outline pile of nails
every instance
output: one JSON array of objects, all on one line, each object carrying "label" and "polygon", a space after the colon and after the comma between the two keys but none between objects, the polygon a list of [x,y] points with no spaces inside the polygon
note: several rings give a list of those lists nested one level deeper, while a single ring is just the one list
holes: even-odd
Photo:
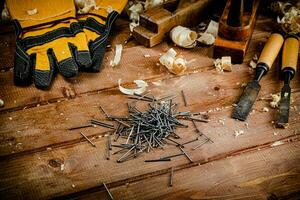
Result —
[{"label": "pile of nails", "polygon": [[[200,113],[180,112],[177,111],[178,105],[172,101],[176,96],[170,96],[159,99],[154,98],[153,96],[145,95],[135,95],[129,97],[129,98],[148,102],[148,108],[144,111],[139,110],[135,104],[127,104],[128,108],[129,116],[122,117],[109,115],[101,106],[100,108],[109,120],[119,122],[114,132],[114,141],[116,142],[120,137],[125,139],[123,143],[117,145],[109,143],[108,148],[108,152],[113,147],[120,149],[112,154],[124,153],[116,162],[123,162],[136,157],[144,152],[148,152],[155,148],[163,148],[166,144],[171,143],[177,145],[180,149],[184,146],[173,139],[181,138],[175,133],[176,127],[182,127],[187,128],[188,126],[181,122],[179,119],[194,120],[198,119],[199,121],[208,122],[208,119],[199,119],[194,117]],[[171,159],[169,157],[166,161]]]}]

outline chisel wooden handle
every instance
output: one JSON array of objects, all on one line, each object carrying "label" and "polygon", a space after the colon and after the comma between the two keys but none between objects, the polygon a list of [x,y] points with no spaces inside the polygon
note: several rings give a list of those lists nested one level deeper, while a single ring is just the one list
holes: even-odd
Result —
[{"label": "chisel wooden handle", "polygon": [[284,39],[282,35],[278,33],[273,33],[269,38],[262,51],[258,61],[258,65],[260,64],[265,65],[268,67],[268,71],[271,68],[282,46],[284,41]]},{"label": "chisel wooden handle", "polygon": [[295,37],[290,37],[286,39],[285,38],[282,54],[282,71],[287,70],[292,70],[292,73],[295,73],[297,68],[298,55],[299,47],[299,40]]}]

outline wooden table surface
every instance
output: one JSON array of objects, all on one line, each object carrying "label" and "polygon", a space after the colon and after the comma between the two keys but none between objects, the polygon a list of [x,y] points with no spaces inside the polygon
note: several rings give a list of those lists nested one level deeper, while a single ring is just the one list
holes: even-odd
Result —
[{"label": "wooden table surface", "polygon": [[[105,182],[115,199],[275,199],[298,199],[300,194],[300,72],[291,83],[293,101],[290,113],[290,125],[288,129],[275,129],[273,122],[276,118],[276,109],[271,109],[267,112],[262,112],[263,107],[268,107],[269,102],[260,98],[268,98],[271,93],[278,93],[283,85],[279,80],[278,60],[261,82],[262,86],[253,114],[249,116],[247,123],[234,120],[230,118],[233,109],[232,104],[236,102],[243,90],[243,84],[250,80],[254,71],[247,65],[254,54],[259,54],[272,29],[271,19],[259,16],[247,55],[243,64],[233,66],[233,72],[219,73],[212,67],[213,61],[211,57],[213,47],[199,46],[193,49],[176,48],[169,40],[150,49],[143,47],[132,40],[124,47],[121,64],[113,69],[109,64],[115,53],[110,49],[107,50],[102,71],[98,73],[83,73],[71,80],[57,76],[50,91],[37,90],[33,85],[29,87],[15,87],[12,80],[13,76],[14,33],[1,33],[0,40],[0,98],[4,100],[5,106],[0,109],[0,199],[47,199],[51,198],[72,199],[110,199],[102,183]],[[137,158],[123,163],[117,163],[118,155],[112,155],[109,161],[105,156],[108,130],[100,127],[87,128],[82,130],[98,147],[93,147],[80,135],[78,130],[68,131],[68,128],[84,124],[93,118],[105,121],[105,117],[99,110],[100,105],[110,113],[117,115],[123,115],[127,113],[126,103],[131,100],[119,92],[117,82],[120,77],[126,87],[134,87],[133,80],[142,79],[149,83],[148,91],[157,96],[173,94],[177,95],[175,100],[179,105],[179,110],[195,112],[207,112],[210,118],[210,123],[197,123],[198,127],[215,142],[208,143],[196,150],[191,150],[195,144],[186,145],[186,149],[195,163],[191,163],[183,156],[175,158],[170,162],[152,163],[145,163],[144,160],[177,153],[179,149],[172,145],[167,145],[164,150],[159,149],[143,154]],[[171,46],[189,61],[187,70],[183,75],[177,76],[171,74],[162,66],[156,65],[161,54],[167,51]],[[125,20],[119,19],[110,40],[111,45],[120,43],[127,39],[129,34],[128,24]],[[191,123],[187,129],[179,128],[177,132],[181,137],[179,143],[198,137]],[[168,186],[171,167],[175,167],[173,188]],[[181,89],[185,92],[187,103],[186,108],[180,93]],[[237,137],[233,136],[236,130],[243,130],[244,134]]]}]

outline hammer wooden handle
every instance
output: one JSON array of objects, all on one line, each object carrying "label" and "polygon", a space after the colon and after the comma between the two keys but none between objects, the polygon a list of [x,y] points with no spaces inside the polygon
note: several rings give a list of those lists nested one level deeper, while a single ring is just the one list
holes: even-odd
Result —
[{"label": "hammer wooden handle", "polygon": [[258,65],[260,63],[266,64],[269,68],[269,70],[272,66],[283,44],[284,40],[283,36],[281,34],[277,33],[273,33],[269,38],[262,51],[258,61]]},{"label": "hammer wooden handle", "polygon": [[298,57],[299,47],[299,41],[297,38],[293,37],[288,37],[284,42],[284,44],[282,54],[282,70],[289,68],[295,71],[296,73]]}]

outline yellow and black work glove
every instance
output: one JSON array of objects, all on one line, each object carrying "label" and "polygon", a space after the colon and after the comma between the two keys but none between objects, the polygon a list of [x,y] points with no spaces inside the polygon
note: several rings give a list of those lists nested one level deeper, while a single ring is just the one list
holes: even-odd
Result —
[{"label": "yellow and black work glove", "polygon": [[110,33],[113,24],[116,19],[122,11],[127,4],[127,0],[96,0],[96,7],[92,9],[86,14],[78,14],[77,17],[86,35],[88,42],[88,44],[93,63],[92,65],[84,67],[79,68],[83,71],[95,72],[99,72],[102,62],[107,44],[108,37]]},{"label": "yellow and black work glove", "polygon": [[16,32],[17,36],[14,73],[14,80],[16,85],[27,85],[32,82],[32,78],[37,88],[45,89],[50,86],[55,73],[57,71],[67,78],[77,76],[79,67],[88,67],[93,63],[90,56],[86,36],[76,19],[76,10],[73,0],[21,0],[6,0],[7,6],[11,15],[15,22]]}]

